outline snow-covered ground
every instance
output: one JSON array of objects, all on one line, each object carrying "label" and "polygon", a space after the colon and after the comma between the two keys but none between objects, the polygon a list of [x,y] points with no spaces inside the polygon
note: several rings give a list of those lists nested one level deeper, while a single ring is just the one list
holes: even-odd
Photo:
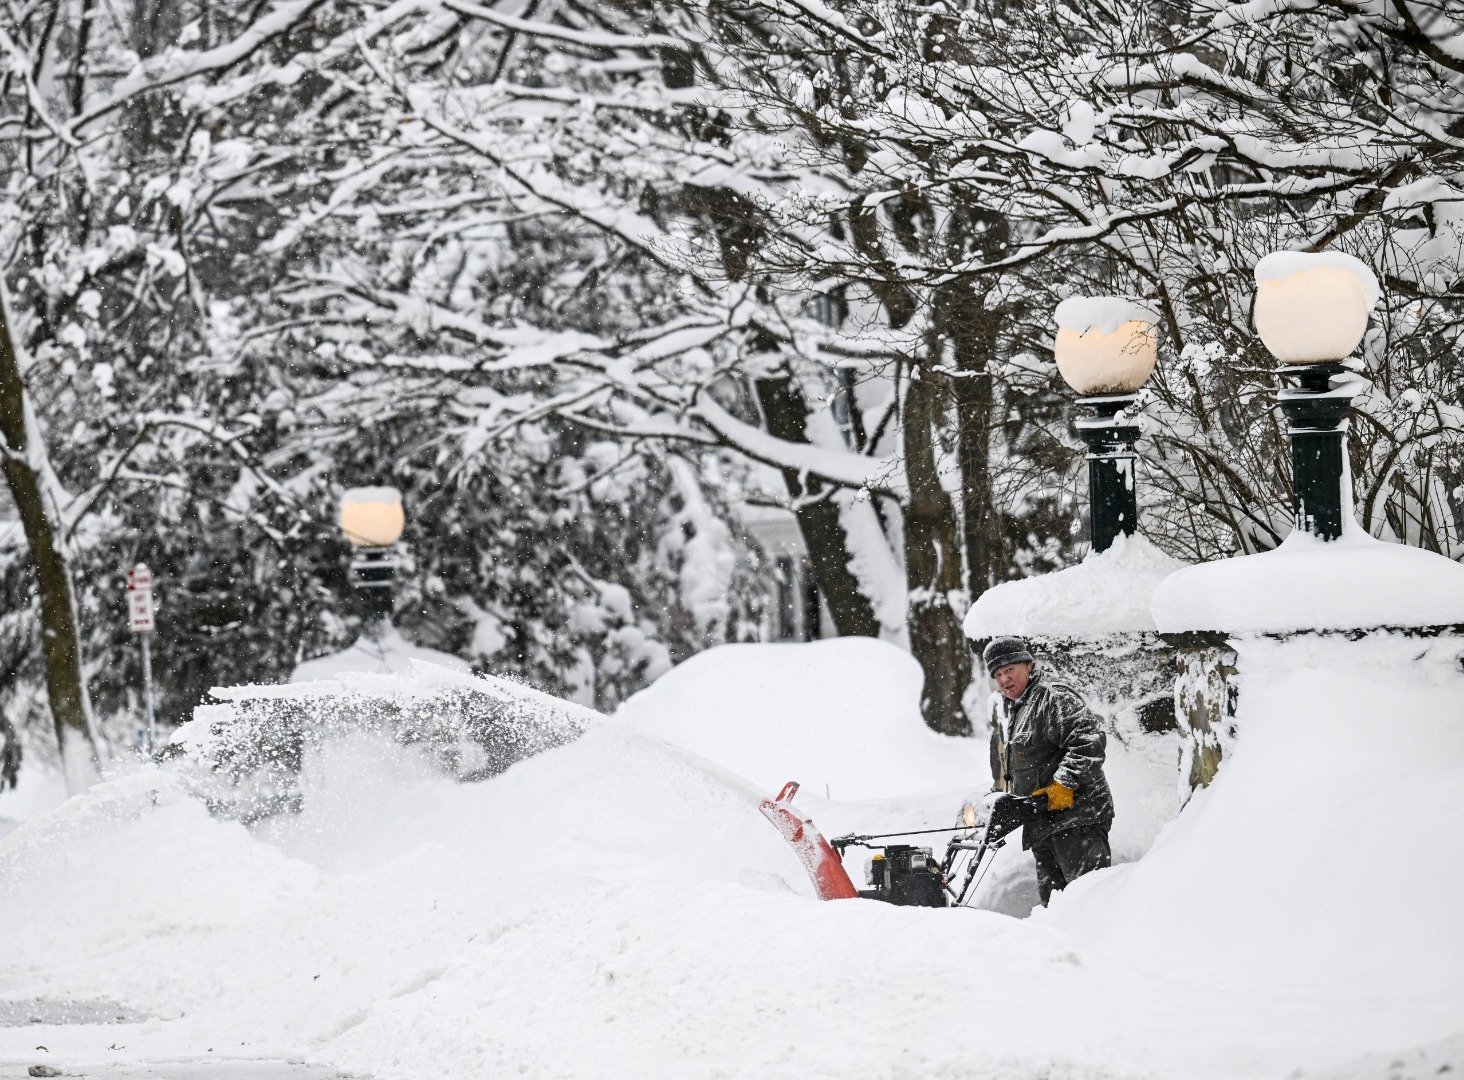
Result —
[{"label": "snow-covered ground", "polygon": [[[773,777],[805,781],[804,807],[827,831],[949,823],[962,797],[986,788],[983,746],[950,745],[918,727],[907,657],[869,642],[830,642],[707,653],[578,738],[476,784],[449,781],[414,748],[368,733],[325,741],[306,756],[302,812],[250,828],[210,816],[178,768],[135,767],[0,838],[0,922],[6,942],[0,997],[22,1021],[0,1029],[0,1063],[49,1063],[70,1071],[209,1058],[297,1061],[372,1077],[880,1077],[1086,1078],[1422,1076],[1464,1066],[1464,936],[1455,913],[1464,878],[1464,679],[1455,656],[1418,659],[1419,643],[1256,647],[1246,655],[1239,743],[1214,786],[1198,795],[1141,860],[1084,879],[1036,917],[815,900],[792,854],[755,809]],[[1119,790],[1119,830],[1147,820]],[[741,722],[755,738],[728,738],[724,728]],[[91,1022],[117,1006],[123,1021]]]}]

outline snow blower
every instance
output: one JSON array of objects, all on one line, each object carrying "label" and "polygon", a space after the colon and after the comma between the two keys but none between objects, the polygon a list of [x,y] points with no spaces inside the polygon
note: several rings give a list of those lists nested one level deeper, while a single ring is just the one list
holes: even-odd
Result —
[{"label": "snow blower", "polygon": [[[941,829],[925,829],[879,834],[852,834],[827,841],[812,822],[793,807],[792,800],[800,785],[790,780],[774,798],[764,800],[759,808],[791,845],[810,878],[820,899],[828,900],[861,897],[903,906],[967,907],[991,862],[986,857],[1003,847],[1008,835],[1047,812],[1044,798],[992,793],[983,802],[984,814],[968,802],[962,809],[960,825]],[[856,889],[841,860],[849,847],[862,847],[872,851],[867,890]],[[951,834],[943,861],[936,862],[932,848],[880,841],[943,833]]]}]

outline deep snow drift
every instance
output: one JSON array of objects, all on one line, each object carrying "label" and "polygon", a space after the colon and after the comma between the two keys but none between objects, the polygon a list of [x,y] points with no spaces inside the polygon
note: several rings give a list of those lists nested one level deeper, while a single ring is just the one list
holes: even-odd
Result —
[{"label": "deep snow drift", "polygon": [[[160,1057],[297,1056],[385,1078],[582,1077],[1249,1077],[1378,1075],[1347,1060],[1446,1039],[1464,1028],[1464,960],[1453,900],[1464,885],[1464,675],[1449,655],[1400,681],[1397,655],[1368,657],[1365,644],[1325,650],[1273,646],[1249,655],[1237,750],[1213,787],[1196,798],[1143,861],[1084,879],[1045,914],[1025,922],[989,912],[897,909],[867,901],[816,902],[789,851],[754,809],[760,791],[720,768],[613,719],[478,784],[449,781],[421,747],[371,733],[319,741],[305,755],[302,810],[249,828],[208,815],[179,769],[137,768],[0,838],[0,922],[8,931],[0,999],[125,1004],[133,1022],[0,1028],[0,1061],[46,1061],[71,1068]],[[799,718],[832,742],[848,718],[831,712]],[[851,684],[884,676],[867,659],[840,672]],[[1457,1039],[1418,1057],[1433,1067],[1451,1062]],[[892,819],[905,802],[880,799]]]},{"label": "deep snow drift", "polygon": [[723,765],[767,791],[775,791],[788,779],[799,779],[807,793],[840,800],[904,796],[929,791],[968,790],[981,784],[986,767],[984,746],[937,734],[926,727],[917,709],[923,675],[914,659],[894,646],[872,638],[847,638],[805,644],[725,645],[694,655],[632,698],[617,712],[617,718]]},{"label": "deep snow drift", "polygon": [[1464,1027],[1464,932],[1457,919],[1464,890],[1464,685],[1458,643],[1399,638],[1351,641],[1241,642],[1242,693],[1238,743],[1215,784],[1197,795],[1140,864],[1079,884],[1043,917],[1086,943],[1152,970],[1177,969],[1214,987],[1290,997],[1316,1014],[1309,1023],[1347,1023],[1367,1030],[1383,1010],[1398,1042],[1410,1045]]}]

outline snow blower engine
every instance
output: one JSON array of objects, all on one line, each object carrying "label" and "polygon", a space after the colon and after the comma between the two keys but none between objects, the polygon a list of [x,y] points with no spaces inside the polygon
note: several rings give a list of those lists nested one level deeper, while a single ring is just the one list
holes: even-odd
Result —
[{"label": "snow blower engine", "polygon": [[[947,906],[941,864],[935,859],[931,848],[900,844],[890,844],[874,849],[867,873],[867,881],[871,888],[859,891],[859,896],[905,906]],[[832,844],[841,857],[853,842],[851,838],[838,838]]]},{"label": "snow blower engine", "polygon": [[[1012,832],[1046,813],[1046,799],[995,793],[988,795],[979,808],[969,803],[962,808],[960,822],[955,827],[880,834],[850,834],[827,842],[809,819],[796,812],[791,801],[799,785],[789,781],[776,798],[762,801],[760,809],[796,851],[821,899],[868,898],[903,906],[966,907],[990,864],[988,855],[1000,849]],[[843,865],[842,856],[851,847],[863,847],[873,852],[868,872],[869,889],[856,890]],[[936,861],[932,848],[884,841],[937,833],[951,834],[943,861]]]}]

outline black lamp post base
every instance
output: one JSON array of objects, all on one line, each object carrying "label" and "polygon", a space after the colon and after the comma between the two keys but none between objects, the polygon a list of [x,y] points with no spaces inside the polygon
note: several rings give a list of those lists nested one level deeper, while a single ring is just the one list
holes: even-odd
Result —
[{"label": "black lamp post base", "polygon": [[1090,503],[1090,537],[1093,552],[1106,551],[1120,535],[1133,535],[1137,528],[1136,459],[1135,444],[1140,432],[1127,410],[1137,400],[1134,393],[1086,397],[1078,400],[1092,411],[1092,415],[1078,418],[1074,426],[1088,448]]},{"label": "black lamp post base", "polygon": [[362,615],[368,627],[383,627],[389,625],[394,609],[394,581],[398,563],[396,550],[390,547],[380,548],[357,548],[351,563],[351,577],[358,596]]},{"label": "black lamp post base", "polygon": [[1291,367],[1283,372],[1298,383],[1279,392],[1278,401],[1289,422],[1288,432],[1292,448],[1293,504],[1295,528],[1324,540],[1335,540],[1341,537],[1345,515],[1352,511],[1343,495],[1346,470],[1345,440],[1352,398],[1357,389],[1340,378],[1349,375],[1341,362]]}]

